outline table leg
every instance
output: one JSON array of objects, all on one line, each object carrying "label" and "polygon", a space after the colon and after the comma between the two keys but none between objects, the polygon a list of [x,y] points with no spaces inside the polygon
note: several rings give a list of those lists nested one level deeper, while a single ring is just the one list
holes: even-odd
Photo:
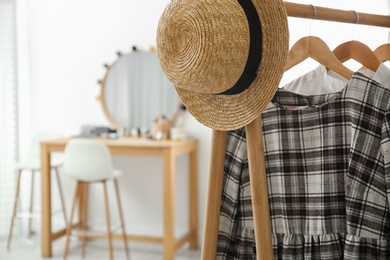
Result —
[{"label": "table leg", "polygon": [[42,253],[41,251],[43,257],[52,257],[52,240],[51,238],[52,234],[51,211],[51,186],[50,163],[50,152],[46,144],[41,144],[41,186],[42,192],[41,190],[42,198],[42,218],[41,229],[42,235],[41,239],[42,247],[41,245]]},{"label": "table leg", "polygon": [[196,144],[195,149],[189,153],[189,159],[189,228],[191,236],[189,245],[190,249],[198,249],[198,148]]},{"label": "table leg", "polygon": [[78,213],[79,215],[79,219],[80,227],[83,231],[84,226],[82,225],[86,224],[87,220],[88,212],[88,203],[89,199],[88,195],[89,191],[89,184],[86,182],[81,182],[80,185],[80,191],[79,191],[77,200],[79,209]]},{"label": "table leg", "polygon": [[174,223],[174,188],[175,160],[175,156],[171,153],[170,148],[164,151],[163,161],[164,159],[164,197],[163,195],[164,203],[164,236],[163,240],[164,252],[164,260],[174,260],[175,250]]},{"label": "table leg", "polygon": [[210,162],[210,169],[208,181],[208,188],[206,202],[206,207],[203,238],[202,251],[201,260],[211,260],[216,258],[220,212],[223,180],[225,155],[227,140],[227,131],[221,131],[213,130],[212,135],[212,146]]}]

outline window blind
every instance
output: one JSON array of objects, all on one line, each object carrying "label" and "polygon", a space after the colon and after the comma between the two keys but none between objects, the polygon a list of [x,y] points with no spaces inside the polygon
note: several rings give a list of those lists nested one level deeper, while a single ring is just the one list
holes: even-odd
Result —
[{"label": "window blind", "polygon": [[14,172],[15,164],[17,157],[17,139],[18,135],[17,130],[17,78],[16,35],[16,0],[0,0],[0,236],[7,235],[11,217],[12,207],[15,190],[15,186],[16,176]]}]

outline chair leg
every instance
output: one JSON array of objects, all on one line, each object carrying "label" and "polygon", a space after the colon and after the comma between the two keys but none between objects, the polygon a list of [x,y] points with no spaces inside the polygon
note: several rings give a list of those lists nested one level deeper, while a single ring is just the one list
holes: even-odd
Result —
[{"label": "chair leg", "polygon": [[14,203],[12,216],[11,221],[10,229],[8,237],[7,245],[7,249],[9,252],[12,237],[14,221],[16,214],[17,204],[19,195],[20,187],[21,174],[22,172],[23,171],[19,170],[18,175],[18,177],[16,189],[16,193]]},{"label": "chair leg", "polygon": [[126,256],[127,259],[131,259],[129,257],[129,250],[127,241],[127,237],[124,220],[123,214],[120,197],[118,185],[118,182],[115,178],[114,182],[117,199],[119,212],[121,223],[122,230],[124,243],[125,246]]},{"label": "chair leg", "polygon": [[35,172],[36,171],[32,170],[31,179],[31,184],[30,197],[30,201],[29,212],[30,216],[28,222],[28,232],[27,236],[30,237],[31,233],[32,220],[33,204],[34,192],[35,176]]},{"label": "chair leg", "polygon": [[80,183],[78,182],[77,182],[73,199],[71,211],[69,222],[68,221],[66,232],[66,242],[65,247],[64,258],[62,259],[66,260],[68,252],[70,239],[71,232],[72,230],[74,213],[78,196],[80,187]]},{"label": "chair leg", "polygon": [[59,175],[58,169],[56,166],[54,169],[56,174],[56,178],[57,180],[58,186],[62,207],[64,218],[65,224],[66,226],[68,222],[67,219],[65,204],[61,182]]},{"label": "chair leg", "polygon": [[[86,182],[84,182],[83,185],[83,190],[84,188],[83,195],[84,193],[83,197],[84,203],[83,201],[84,208],[79,210],[85,211],[84,212],[83,214],[83,218],[81,221],[82,227],[81,225],[81,230],[83,231],[87,231],[88,210],[88,200],[89,184]],[[85,251],[87,238],[84,236],[82,238],[82,255],[83,259],[85,256]]]},{"label": "chair leg", "polygon": [[108,238],[109,244],[110,260],[113,260],[113,252],[112,241],[112,237],[110,223],[109,205],[108,199],[107,188],[106,181],[103,181],[104,191],[105,200],[106,212],[107,224]]}]

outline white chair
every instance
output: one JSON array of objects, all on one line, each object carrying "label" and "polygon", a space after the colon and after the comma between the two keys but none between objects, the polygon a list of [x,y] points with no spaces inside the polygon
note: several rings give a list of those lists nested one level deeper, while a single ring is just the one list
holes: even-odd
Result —
[{"label": "white chair", "polygon": [[[110,225],[109,203],[108,198],[106,181],[110,180],[114,181],[120,219],[127,259],[129,259],[129,253],[122,209],[120,200],[117,177],[121,175],[121,171],[112,169],[112,165],[111,156],[106,145],[98,141],[87,139],[74,139],[69,142],[65,149],[64,165],[63,172],[77,181],[71,211],[70,219],[67,226],[66,235],[66,243],[65,247],[64,260],[66,259],[68,253],[70,238],[74,230],[73,217],[77,200],[80,196],[84,198],[88,195],[81,193],[88,184],[95,183],[102,183],[104,188],[104,195],[106,211],[107,227],[107,235],[109,243],[109,247],[110,259],[113,260],[112,239],[112,233]],[[84,257],[85,251],[85,237],[89,234],[86,228],[86,221],[80,220],[81,221],[78,232],[74,232],[76,236],[83,237],[82,254]],[[87,203],[82,203],[79,200],[79,207],[81,203],[85,207],[87,207]],[[79,209],[79,211],[86,211],[86,209]]]},{"label": "white chair", "polygon": [[[39,172],[41,168],[40,147],[40,143],[45,140],[58,139],[62,137],[61,135],[54,133],[39,133],[34,136],[30,145],[28,157],[26,160],[18,162],[16,166],[16,171],[18,175],[16,188],[16,192],[13,209],[9,234],[7,244],[7,250],[11,249],[10,248],[12,238],[14,222],[15,218],[24,218],[29,220],[28,225],[28,237],[31,233],[31,229],[32,219],[39,218],[41,212],[34,212],[33,206],[34,190],[34,186],[35,172]],[[31,180],[30,201],[29,208],[28,212],[19,210],[17,210],[20,190],[20,186],[22,173],[29,172],[31,173]],[[65,206],[61,184],[59,176],[58,169],[62,164],[62,159],[56,158],[51,161],[51,169],[55,171],[59,191],[60,195],[62,210],[64,217],[65,225],[67,221]]]}]

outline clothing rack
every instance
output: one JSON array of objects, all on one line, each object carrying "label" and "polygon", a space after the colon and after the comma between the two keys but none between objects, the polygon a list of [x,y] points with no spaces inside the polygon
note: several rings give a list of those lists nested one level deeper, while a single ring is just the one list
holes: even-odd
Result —
[{"label": "clothing rack", "polygon": [[[246,132],[249,166],[250,181],[256,245],[257,256],[257,260],[269,260],[274,259],[273,255],[270,218],[268,200],[268,189],[267,185],[261,120],[259,116],[253,122],[246,126]],[[216,258],[220,209],[222,191],[227,131],[212,130],[212,145],[210,171],[208,182],[208,191],[206,205],[205,219],[201,260],[212,260]],[[363,13],[315,6],[285,2],[286,9],[289,17],[294,17],[319,20],[366,25],[381,27],[390,28],[390,16]]]}]

